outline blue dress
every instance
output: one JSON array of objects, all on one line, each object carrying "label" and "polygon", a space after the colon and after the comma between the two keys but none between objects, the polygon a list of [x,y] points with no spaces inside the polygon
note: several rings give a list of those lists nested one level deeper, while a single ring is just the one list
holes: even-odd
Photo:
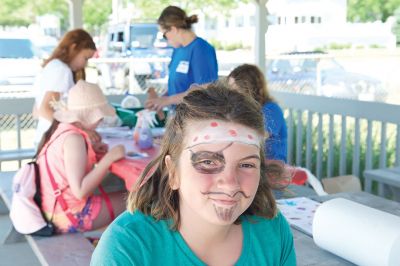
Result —
[{"label": "blue dress", "polygon": [[265,123],[264,126],[265,130],[269,133],[269,137],[265,143],[265,149],[266,159],[281,160],[287,163],[287,128],[282,109],[281,109],[277,103],[273,102],[269,102],[263,105],[263,111]]},{"label": "blue dress", "polygon": [[215,49],[206,41],[200,37],[196,37],[191,43],[186,46],[175,48],[173,52],[171,61],[169,65],[168,96],[172,96],[187,91],[192,84],[202,84],[212,82],[218,79],[218,67]]}]

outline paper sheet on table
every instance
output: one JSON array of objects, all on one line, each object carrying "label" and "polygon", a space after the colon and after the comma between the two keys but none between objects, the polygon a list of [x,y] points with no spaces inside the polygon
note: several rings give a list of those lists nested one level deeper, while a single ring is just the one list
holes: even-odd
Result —
[{"label": "paper sheet on table", "polygon": [[126,157],[128,158],[135,159],[148,158],[149,156],[149,154],[145,152],[136,152],[128,151],[130,152],[126,152]]},{"label": "paper sheet on table", "polygon": [[97,128],[96,130],[102,137],[103,138],[131,138],[133,134],[129,127],[105,127],[101,128]]},{"label": "paper sheet on table", "polygon": [[320,203],[305,197],[297,197],[299,198],[283,199],[277,200],[278,207],[289,223],[293,227],[311,236],[312,236],[312,224],[314,215],[316,210],[320,204]]},{"label": "paper sheet on table", "polygon": [[313,237],[316,244],[322,248],[331,252],[358,265],[380,265],[396,266],[400,265],[400,217],[341,198],[337,198],[325,202],[319,206],[314,216],[313,227]]}]

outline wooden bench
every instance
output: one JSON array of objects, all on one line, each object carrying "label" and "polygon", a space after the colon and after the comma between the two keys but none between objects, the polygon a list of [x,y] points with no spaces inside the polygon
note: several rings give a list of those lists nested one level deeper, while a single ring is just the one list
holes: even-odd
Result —
[{"label": "wooden bench", "polygon": [[[55,235],[50,237],[40,237],[20,234],[12,227],[8,235],[4,241],[4,244],[14,243],[20,241],[27,240],[38,259],[42,265],[89,265],[90,263],[91,256],[94,250],[94,246],[88,241],[82,233],[66,234]],[[12,179],[15,173],[16,172],[0,172],[0,195],[5,207],[9,209],[11,205],[12,193],[11,187],[12,185]]]}]

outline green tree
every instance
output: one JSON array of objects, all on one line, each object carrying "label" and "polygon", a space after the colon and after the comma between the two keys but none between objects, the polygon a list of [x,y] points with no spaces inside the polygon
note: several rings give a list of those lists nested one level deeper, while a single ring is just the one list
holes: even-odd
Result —
[{"label": "green tree", "polygon": [[[36,0],[34,1],[26,0],[27,5],[32,11],[37,16],[39,16],[47,14],[51,14],[55,15],[60,18],[60,20],[61,30],[64,31],[68,29],[69,23],[68,14],[69,16],[69,8],[67,0],[59,1],[61,0]],[[32,23],[36,22],[35,21],[35,16],[31,22]]]},{"label": "green tree", "polygon": [[83,8],[83,16],[84,28],[91,32],[95,34],[99,34],[102,26],[107,23],[108,19],[112,12],[112,0],[85,0]]},{"label": "green tree", "polygon": [[348,20],[354,22],[370,22],[378,20],[385,22],[388,17],[393,15],[396,8],[400,6],[400,0],[348,0]]},{"label": "green tree", "polygon": [[[61,21],[61,28],[64,32],[69,26],[69,21],[68,0],[1,0],[0,9],[0,25],[19,26],[26,26],[35,22],[37,16],[48,14],[53,14],[59,17]],[[106,23],[112,11],[112,0],[83,0],[83,17],[84,27],[93,33],[98,33],[100,27]],[[206,13],[209,11],[224,13],[226,14],[240,2],[248,2],[253,0],[182,0],[178,4],[190,14],[196,10],[200,10]],[[149,20],[155,20],[159,15],[163,8],[171,4],[171,1],[165,0],[156,0],[152,1],[146,0],[125,0],[121,2],[126,5],[132,3],[137,11],[137,15],[138,19]]]},{"label": "green tree", "polygon": [[395,19],[396,19],[392,29],[392,31],[396,37],[396,41],[398,46],[400,43],[400,7],[395,10],[394,15]]},{"label": "green tree", "polygon": [[[190,16],[194,10],[195,11],[200,10],[207,14],[207,11],[219,12],[220,13],[229,14],[229,10],[235,8],[241,2],[246,3],[252,0],[180,0],[179,3],[179,7],[183,8]],[[142,13],[142,18],[147,20],[152,19],[154,20],[157,19],[163,9],[169,5],[171,5],[171,1],[165,0],[157,0],[153,1],[145,0],[127,0],[132,3],[140,10],[141,15]]]},{"label": "green tree", "polygon": [[35,22],[37,17],[46,14],[53,14],[58,16],[61,20],[61,24],[64,29],[67,28],[68,18],[68,4],[66,1],[52,0],[37,0],[33,1],[27,0],[2,0],[0,11],[0,25],[9,26],[26,26]]},{"label": "green tree", "polygon": [[24,26],[29,25],[32,20],[32,14],[26,4],[27,0],[2,0],[2,1],[0,9],[0,25],[9,25]]}]

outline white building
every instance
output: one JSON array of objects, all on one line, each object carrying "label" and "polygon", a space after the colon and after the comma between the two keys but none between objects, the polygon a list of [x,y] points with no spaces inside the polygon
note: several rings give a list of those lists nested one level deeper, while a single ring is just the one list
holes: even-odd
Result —
[{"label": "white building", "polygon": [[[271,53],[296,50],[310,50],[337,45],[361,48],[374,46],[392,48],[396,47],[396,40],[391,30],[391,22],[383,23],[379,22],[371,23],[347,23],[346,19],[347,13],[347,0],[269,0],[267,4],[268,12],[268,29],[266,35],[266,52]],[[239,4],[238,8],[229,12],[229,17],[210,11],[205,15],[200,14],[200,20],[195,29],[198,34],[209,39],[214,39],[226,44],[241,43],[245,46],[253,46],[255,28],[255,3]]]},{"label": "white building", "polygon": [[341,24],[346,23],[347,9],[347,0],[268,0],[267,6],[270,16],[271,24],[289,25],[298,24]]}]

